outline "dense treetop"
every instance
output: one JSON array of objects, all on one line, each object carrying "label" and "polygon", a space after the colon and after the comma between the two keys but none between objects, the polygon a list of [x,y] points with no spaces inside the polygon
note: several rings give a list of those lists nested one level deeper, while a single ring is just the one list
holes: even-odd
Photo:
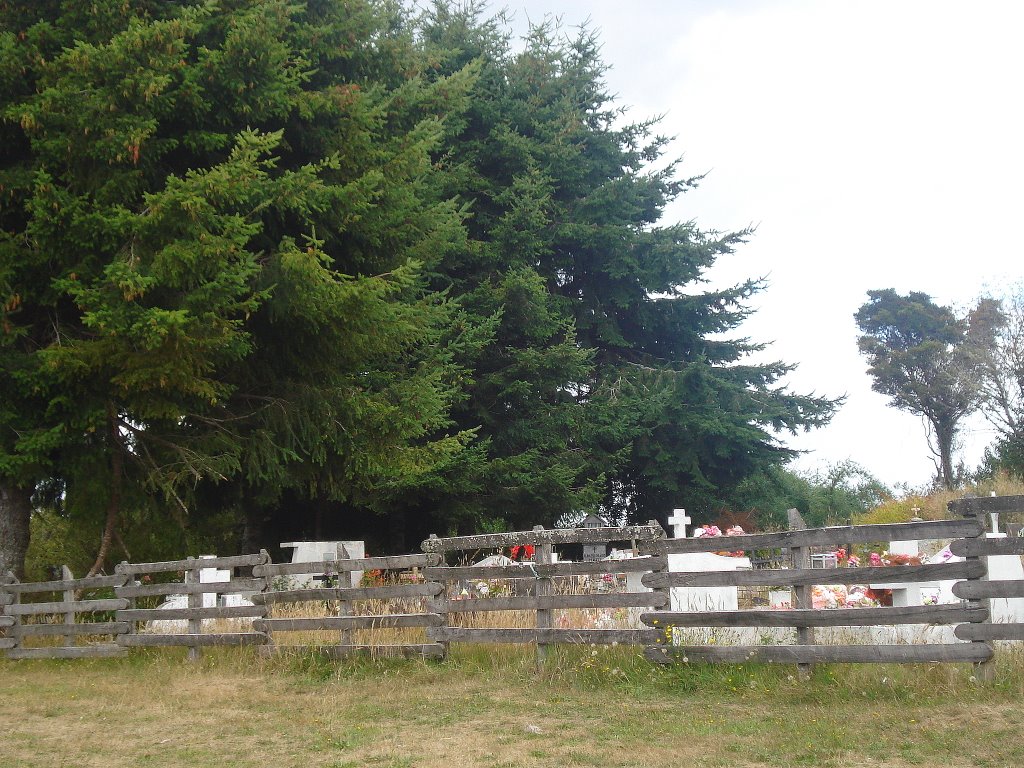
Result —
[{"label": "dense treetop", "polygon": [[[555,522],[594,510],[616,518],[664,517],[673,506],[711,512],[745,479],[792,456],[776,434],[824,424],[836,401],[790,393],[780,383],[790,365],[746,363],[756,344],[733,337],[758,282],[702,293],[701,275],[747,236],[661,221],[666,204],[698,184],[661,159],[668,145],[651,121],[631,124],[605,89],[597,39],[586,29],[570,34],[547,22],[533,28],[521,46],[478,6],[439,3],[419,16],[385,0],[230,0],[210,2],[99,0],[93,3],[3,2],[0,17],[0,526],[27,531],[29,500],[97,536],[98,569],[116,548],[140,553],[210,542],[221,552],[306,536],[345,535],[399,548],[426,533]],[[2,558],[17,563],[20,532]]]}]

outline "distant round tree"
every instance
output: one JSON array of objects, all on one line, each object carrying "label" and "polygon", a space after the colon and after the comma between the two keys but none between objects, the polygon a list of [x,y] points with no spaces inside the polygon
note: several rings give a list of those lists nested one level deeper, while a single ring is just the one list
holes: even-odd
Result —
[{"label": "distant round tree", "polygon": [[859,328],[858,347],[868,360],[874,390],[889,397],[892,406],[922,417],[929,429],[929,445],[937,459],[938,476],[944,486],[951,489],[956,485],[953,456],[961,421],[978,407],[979,395],[972,345],[968,333],[969,323],[957,317],[951,309],[935,304],[929,295],[916,291],[902,297],[893,289],[868,291],[869,300],[854,314]]}]

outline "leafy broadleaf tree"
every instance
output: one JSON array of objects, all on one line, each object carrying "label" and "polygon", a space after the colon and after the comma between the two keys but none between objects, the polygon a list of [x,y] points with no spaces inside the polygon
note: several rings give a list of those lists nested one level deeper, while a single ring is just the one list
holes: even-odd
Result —
[{"label": "leafy broadleaf tree", "polygon": [[[419,474],[459,452],[469,436],[446,428],[460,373],[450,350],[461,344],[448,299],[425,294],[421,270],[464,241],[461,214],[432,181],[431,157],[448,129],[444,119],[461,105],[471,72],[427,81],[397,6],[374,2],[287,2],[272,0],[189,5],[162,0],[100,1],[87,4],[10,2],[0,7],[0,195],[0,282],[4,403],[0,408],[0,527],[27,519],[26,494],[49,485],[66,504],[105,510],[94,571],[101,569],[130,521],[125,502],[140,495],[162,500],[155,511],[193,522],[204,513],[194,502],[205,494],[240,499],[238,509],[257,521],[271,514],[285,490],[343,505],[398,476]],[[24,552],[20,538],[2,557],[17,566]],[[248,546],[264,544],[252,530]]]},{"label": "leafy broadleaf tree", "polygon": [[954,488],[956,481],[953,458],[958,433],[962,419],[977,408],[979,395],[975,370],[975,348],[969,333],[969,323],[957,317],[951,309],[938,305],[926,294],[914,291],[902,296],[892,289],[868,291],[868,300],[854,315],[861,333],[857,346],[868,361],[874,390],[889,397],[892,406],[922,417],[929,428],[929,444],[937,460],[938,478],[945,487]]},{"label": "leafy broadleaf tree", "polygon": [[980,391],[981,411],[996,431],[997,439],[991,450],[997,464],[1018,476],[1024,475],[1024,286],[1019,285],[1005,298],[982,297],[970,314],[970,332],[976,357],[976,373]]}]

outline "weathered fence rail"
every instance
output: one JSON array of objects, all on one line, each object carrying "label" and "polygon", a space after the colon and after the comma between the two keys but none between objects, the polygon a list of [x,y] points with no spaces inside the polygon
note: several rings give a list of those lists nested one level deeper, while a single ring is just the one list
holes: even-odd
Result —
[{"label": "weathered fence rail", "polygon": [[[819,663],[988,662],[998,641],[1024,641],[1024,622],[993,622],[993,605],[1024,598],[1024,579],[992,580],[988,564],[1024,556],[1024,537],[987,534],[981,516],[1024,511],[1024,496],[952,501],[950,508],[960,519],[882,525],[842,526],[734,536],[667,539],[660,525],[556,529],[426,539],[419,554],[355,558],[340,550],[337,559],[311,563],[272,563],[268,553],[118,565],[114,575],[74,579],[66,566],[60,579],[21,584],[9,574],[0,576],[0,648],[10,658],[80,658],[117,655],[134,646],[185,646],[193,659],[205,645],[259,645],[261,653],[314,648],[333,657],[355,655],[444,657],[450,643],[534,644],[541,659],[552,644],[625,644],[645,646],[645,657],[654,662],[744,662],[753,660],[808,665]],[[893,587],[955,581],[951,591],[961,603],[830,609],[813,608],[810,590],[821,584],[867,584]],[[810,568],[811,548],[923,540],[948,541],[954,562],[863,567]],[[672,610],[673,590],[756,587],[790,587],[794,609]],[[825,642],[815,629],[944,626],[942,642]],[[789,568],[741,570],[680,570],[678,558],[725,550],[791,563]],[[741,631],[793,630],[796,643],[693,643],[693,633],[718,628]],[[554,546],[606,546],[621,541],[631,550],[626,558],[559,562]],[[514,548],[532,548],[532,560],[489,565],[459,563],[459,558]],[[596,626],[593,615],[627,609],[634,626]],[[153,621],[184,622],[185,632],[154,631]],[[182,605],[156,608],[155,602],[176,596]],[[240,622],[239,631],[225,631],[225,621]],[[474,582],[491,588],[466,594]]]},{"label": "weathered fence rail", "polygon": [[[442,617],[426,608],[423,600],[441,593],[441,584],[424,579],[423,571],[442,562],[439,554],[425,554],[379,557],[347,558],[344,551],[339,551],[336,559],[308,563],[264,564],[254,567],[253,576],[265,579],[267,590],[254,598],[259,604],[270,607],[290,606],[292,610],[317,615],[266,617],[254,621],[255,629],[266,634],[269,640],[260,653],[274,653],[296,648],[311,649],[333,657],[367,654],[377,657],[414,656],[438,658],[444,656],[445,646],[427,637],[415,638],[401,631],[438,627],[444,622]],[[370,586],[327,586],[316,588],[286,586],[282,589],[272,589],[274,579],[292,577],[299,574],[330,584],[351,573],[379,571],[385,580],[384,574],[408,574],[413,583],[383,583]],[[315,639],[283,644],[279,642],[280,633],[318,633]],[[379,630],[399,630],[386,641],[379,640]],[[324,632],[335,634],[330,643],[322,640]],[[399,612],[393,612],[397,600]]]},{"label": "weathered fence rail", "polygon": [[[203,647],[233,645],[260,645],[267,642],[267,635],[253,630],[251,624],[244,620],[265,616],[266,608],[254,604],[224,605],[219,603],[219,595],[251,596],[265,588],[265,580],[235,576],[235,568],[257,567],[270,562],[269,554],[264,551],[257,554],[226,557],[190,557],[184,560],[133,564],[125,562],[116,566],[115,571],[123,580],[114,591],[126,604],[117,611],[117,619],[127,623],[127,630],[117,636],[117,643],[123,647],[179,646],[188,648],[189,658],[196,659]],[[137,608],[137,599],[183,595],[187,605],[179,607]],[[186,622],[185,632],[169,632],[139,631],[139,622]],[[150,578],[154,574],[181,576],[183,581],[142,584],[136,577]],[[215,622],[240,622],[239,631],[225,631],[222,626],[211,632],[203,630],[206,625]],[[204,574],[220,577],[216,580],[205,580]]]},{"label": "weathered fence rail", "polygon": [[[45,658],[62,658],[67,659],[116,656],[123,650],[111,639],[128,629],[125,623],[95,617],[125,607],[127,600],[89,597],[84,594],[89,591],[107,589],[124,583],[122,576],[75,578],[67,566],[62,566],[63,579],[31,583],[20,583],[12,577],[7,578],[0,589],[11,597],[2,608],[6,618],[8,636],[0,646],[6,648],[6,657],[14,659]],[[26,597],[49,596],[54,593],[62,595],[60,600],[25,600]],[[45,638],[60,638],[60,645],[46,644]],[[44,643],[36,642],[37,637],[44,639]]]},{"label": "weathered fence rail", "polygon": [[[988,607],[972,601],[961,605],[908,605],[871,608],[815,609],[810,605],[810,587],[823,584],[853,584],[910,585],[926,582],[963,580],[959,586],[995,583],[978,581],[986,576],[985,563],[976,557],[960,562],[872,567],[809,568],[808,546],[840,548],[856,543],[929,540],[981,536],[984,528],[976,518],[957,520],[912,522],[903,524],[831,527],[747,535],[670,540],[664,543],[667,553],[684,554],[712,552],[726,548],[732,551],[765,550],[784,547],[794,551],[793,568],[771,570],[652,573],[642,578],[645,585],[657,588],[743,586],[791,587],[796,595],[795,610],[656,611],[643,614],[644,624],[664,630],[659,643],[647,647],[645,657],[660,664],[678,660],[735,662],[752,660],[807,665],[820,662],[953,661],[982,662],[993,657],[990,645],[974,642],[851,645],[816,643],[812,628],[827,628],[921,624],[953,626],[985,622],[989,616]],[[677,630],[709,627],[748,628],[780,627],[796,629],[796,645],[739,644],[726,646],[690,644],[677,637]],[[969,631],[957,636],[961,639],[975,640]]]},{"label": "weathered fence rail", "polygon": [[[442,643],[515,643],[536,645],[539,661],[544,658],[548,644],[645,644],[653,641],[656,632],[647,629],[603,628],[582,624],[588,610],[664,607],[667,596],[649,591],[600,593],[585,587],[581,594],[579,581],[630,574],[642,574],[665,567],[666,561],[663,553],[631,559],[556,562],[553,545],[607,545],[614,542],[628,542],[634,549],[642,542],[649,545],[664,538],[664,530],[654,521],[644,526],[601,527],[568,529],[545,529],[537,527],[529,531],[471,536],[426,539],[421,547],[427,552],[448,553],[494,550],[498,552],[515,547],[535,547],[533,559],[508,565],[438,565],[424,569],[427,576],[447,585],[446,594],[432,601],[432,608],[446,618],[442,625],[430,630],[431,637]],[[463,597],[459,586],[476,579],[513,587],[516,594]],[[522,621],[525,613],[531,626],[493,626],[492,622],[508,623],[511,611]]]}]

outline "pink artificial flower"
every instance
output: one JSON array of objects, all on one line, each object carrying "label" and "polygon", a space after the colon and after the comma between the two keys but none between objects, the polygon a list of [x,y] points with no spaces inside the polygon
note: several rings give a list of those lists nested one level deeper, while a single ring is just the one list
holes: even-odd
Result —
[{"label": "pink artificial flower", "polygon": [[882,562],[881,556],[877,553],[873,552],[870,555],[870,564],[873,566],[881,566]]}]

